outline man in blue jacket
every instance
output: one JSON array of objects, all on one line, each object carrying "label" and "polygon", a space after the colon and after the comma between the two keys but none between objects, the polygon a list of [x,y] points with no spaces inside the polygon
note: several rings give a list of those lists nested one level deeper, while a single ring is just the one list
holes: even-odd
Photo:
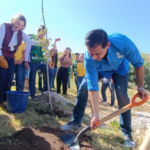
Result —
[{"label": "man in blue jacket", "polygon": [[[144,68],[143,66],[144,62],[140,55],[138,50],[134,43],[126,36],[118,33],[112,34],[107,36],[107,34],[104,30],[100,29],[95,29],[86,34],[85,43],[87,47],[87,51],[85,53],[85,62],[86,76],[83,80],[80,86],[77,96],[76,102],[73,113],[73,120],[66,124],[61,127],[62,130],[72,130],[81,127],[81,123],[84,113],[88,98],[90,99],[93,116],[90,122],[91,129],[97,128],[94,126],[95,122],[99,120],[99,90],[98,81],[104,77],[109,79],[111,75],[114,82],[119,108],[123,107],[130,103],[130,100],[127,93],[128,82],[129,62],[135,67],[135,72],[137,80],[137,84],[138,88],[137,89],[138,93],[142,95],[143,99],[146,94],[147,94],[144,88],[143,89],[144,83]],[[125,140],[124,146],[130,147],[134,147],[135,144],[132,138],[131,119],[131,112],[130,110],[120,115],[120,126],[124,136]]]}]

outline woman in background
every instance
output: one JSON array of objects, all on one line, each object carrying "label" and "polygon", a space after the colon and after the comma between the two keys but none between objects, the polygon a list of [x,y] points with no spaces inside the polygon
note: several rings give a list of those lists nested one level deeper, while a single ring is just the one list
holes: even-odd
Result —
[{"label": "woman in background", "polygon": [[68,74],[68,68],[72,63],[72,59],[70,53],[70,48],[67,47],[64,51],[64,52],[61,56],[60,55],[58,59],[60,62],[60,66],[58,70],[57,77],[57,93],[61,93],[60,89],[61,87],[61,82],[63,85],[63,93],[64,95],[67,94],[67,90]]},{"label": "woman in background", "polygon": [[21,14],[17,14],[11,19],[11,23],[4,23],[0,25],[0,107],[6,107],[6,104],[3,102],[7,100],[7,98],[6,91],[10,91],[13,77],[15,64],[14,63],[14,55],[19,46],[22,42],[23,40],[26,44],[27,42],[30,43],[32,45],[36,45],[40,42],[31,40],[30,39],[27,34],[26,34],[22,31],[26,26],[26,18]]}]

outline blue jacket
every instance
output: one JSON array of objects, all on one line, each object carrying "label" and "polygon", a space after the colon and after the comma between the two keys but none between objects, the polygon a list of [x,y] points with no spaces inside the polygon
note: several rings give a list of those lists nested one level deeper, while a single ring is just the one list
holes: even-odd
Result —
[{"label": "blue jacket", "polygon": [[136,68],[141,67],[144,63],[144,62],[137,48],[133,42],[127,37],[124,35],[117,33],[113,33],[115,34],[108,35],[108,39],[110,43],[110,46],[108,50],[107,59],[109,61],[107,61],[103,59],[99,61],[94,60],[86,50],[84,57],[85,61],[86,76],[87,78],[87,84],[88,90],[98,91],[99,90],[98,81],[98,72],[104,76],[102,77],[109,78],[114,73],[124,76],[128,73],[130,68],[129,66],[129,62]]}]

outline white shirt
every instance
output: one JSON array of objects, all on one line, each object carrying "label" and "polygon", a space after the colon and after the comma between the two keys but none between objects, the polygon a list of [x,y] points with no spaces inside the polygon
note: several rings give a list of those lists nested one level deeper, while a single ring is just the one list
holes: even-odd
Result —
[{"label": "white shirt", "polygon": [[110,82],[111,80],[112,79],[103,78],[103,83],[105,83],[105,84]]},{"label": "white shirt", "polygon": [[[14,51],[15,50],[14,46],[18,45],[18,38],[17,37],[18,31],[15,31],[13,34],[12,38],[8,46],[10,47],[10,51]],[[6,33],[5,28],[5,24],[0,24],[0,56],[2,56],[2,49],[1,51],[3,41],[5,36],[5,31]],[[39,41],[35,41],[30,39],[26,33],[22,32],[22,40],[26,43],[30,43],[32,45],[36,45],[40,42]]]}]

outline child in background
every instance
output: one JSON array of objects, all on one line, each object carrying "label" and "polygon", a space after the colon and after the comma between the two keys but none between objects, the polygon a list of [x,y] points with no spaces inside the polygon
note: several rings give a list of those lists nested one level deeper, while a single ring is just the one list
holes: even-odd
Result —
[{"label": "child in background", "polygon": [[80,54],[79,58],[79,62],[78,62],[76,67],[77,69],[77,74],[76,78],[78,86],[79,87],[86,73],[84,65],[84,54]]},{"label": "child in background", "polygon": [[19,91],[23,91],[25,78],[25,74],[24,59],[25,43],[22,42],[20,46],[18,48],[15,54],[14,55],[14,61],[15,67],[14,71],[16,79],[16,90]]}]

